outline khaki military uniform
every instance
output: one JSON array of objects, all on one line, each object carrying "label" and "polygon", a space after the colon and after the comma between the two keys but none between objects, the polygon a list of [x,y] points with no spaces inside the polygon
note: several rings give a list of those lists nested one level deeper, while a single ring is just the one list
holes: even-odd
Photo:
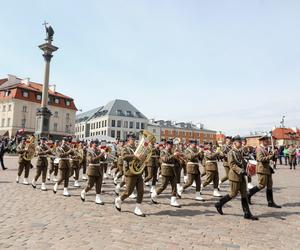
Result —
[{"label": "khaki military uniform", "polygon": [[29,161],[24,159],[23,156],[26,151],[25,150],[26,144],[21,142],[17,147],[16,150],[19,155],[19,159],[18,161],[19,165],[18,170],[18,176],[22,176],[21,175],[24,169],[25,170],[24,177],[24,178],[28,178],[30,169],[31,167],[31,163],[30,159]]},{"label": "khaki military uniform", "polygon": [[54,162],[56,155],[56,149],[54,146],[51,150],[51,156],[49,158],[50,167],[49,172],[49,176],[53,175],[52,174],[53,172],[55,177],[56,176],[58,175],[58,164],[55,164]]},{"label": "khaki military uniform", "polygon": [[218,187],[219,181],[219,175],[218,170],[217,159],[219,155],[219,153],[211,150],[205,150],[204,155],[205,166],[206,174],[206,178],[203,184],[203,188],[204,187],[210,184],[210,182],[213,182],[214,188],[215,189],[219,188]]},{"label": "khaki military uniform", "polygon": [[175,162],[175,158],[173,152],[166,149],[165,149],[160,152],[161,164],[161,168],[162,182],[160,186],[156,190],[157,195],[161,194],[166,188],[169,183],[170,183],[172,190],[172,196],[176,196],[177,192],[176,179],[175,168],[174,170]]},{"label": "khaki military uniform", "polygon": [[200,192],[201,186],[201,181],[199,165],[201,160],[202,160],[201,157],[202,155],[197,148],[195,148],[190,147],[186,149],[185,154],[185,158],[187,159],[187,163],[186,166],[188,178],[186,183],[183,187],[183,191],[184,190],[192,185],[195,180],[196,186],[196,192]]},{"label": "khaki military uniform", "polygon": [[131,195],[134,190],[135,187],[137,191],[137,203],[142,203],[144,191],[144,184],[142,174],[135,175],[131,172],[129,168],[130,164],[135,158],[134,153],[137,147],[128,145],[124,147],[124,148],[122,156],[124,163],[123,163],[126,186],[126,190],[122,193],[120,197],[121,201],[123,201]]},{"label": "khaki military uniform", "polygon": [[151,156],[146,164],[146,168],[148,169],[148,173],[145,179],[144,178],[144,182],[149,182],[152,178],[152,186],[155,186],[157,181],[157,172],[159,167],[159,163],[160,151],[157,147],[157,149],[153,146],[152,145]]},{"label": "khaki military uniform", "polygon": [[243,157],[242,151],[235,148],[234,148],[229,151],[228,156],[228,163],[230,168],[228,176],[230,184],[230,192],[229,194],[231,198],[232,198],[236,197],[239,192],[240,192],[242,198],[247,198],[247,187],[246,178],[244,174],[242,173],[246,171],[246,166],[247,164]]},{"label": "khaki military uniform", "polygon": [[[82,150],[83,149],[79,149],[75,148],[74,151],[76,152],[75,154],[71,156],[70,165],[71,169],[70,170],[69,177],[73,176],[75,172],[75,174],[74,179],[77,180],[79,179],[80,164],[82,159],[78,154],[80,154],[80,150]],[[81,154],[82,156],[82,151]]]},{"label": "khaki military uniform", "polygon": [[87,164],[87,148],[84,146],[82,150],[82,154],[83,156],[82,160],[80,164],[82,168],[84,176],[86,174]]},{"label": "khaki military uniform", "polygon": [[91,148],[87,150],[87,158],[88,166],[87,170],[88,180],[87,185],[85,189],[85,193],[92,189],[95,184],[96,186],[96,194],[101,194],[102,185],[103,179],[103,175],[105,159],[104,153],[102,153],[97,149],[95,149]]},{"label": "khaki military uniform", "polygon": [[36,167],[36,175],[34,179],[35,183],[37,181],[41,174],[42,174],[42,182],[45,183],[46,181],[48,165],[48,154],[51,154],[51,150],[47,145],[43,144],[42,144],[36,147],[37,160]]},{"label": "khaki military uniform", "polygon": [[225,170],[225,176],[221,179],[221,183],[222,183],[228,180],[229,169],[230,169],[228,161],[228,154],[231,149],[231,146],[226,144],[222,147],[221,152],[221,154],[220,155],[223,160],[223,166]]},{"label": "khaki military uniform", "polygon": [[269,153],[264,147],[261,146],[257,148],[256,153],[257,167],[258,185],[259,189],[264,189],[262,188],[267,187],[267,189],[272,190],[273,184],[272,176],[272,172],[270,164],[270,161],[273,159],[274,155]]},{"label": "khaki military uniform", "polygon": [[63,181],[64,183],[64,187],[66,188],[68,187],[70,172],[70,156],[73,155],[72,150],[69,146],[65,145],[64,145],[57,148],[57,155],[60,159],[58,169],[59,167],[60,175],[59,179],[57,183],[59,186]]}]

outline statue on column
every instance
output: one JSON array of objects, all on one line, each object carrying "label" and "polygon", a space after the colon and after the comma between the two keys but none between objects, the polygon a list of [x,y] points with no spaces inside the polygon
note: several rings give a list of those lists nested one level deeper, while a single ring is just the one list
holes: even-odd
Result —
[{"label": "statue on column", "polygon": [[54,31],[51,25],[47,26],[48,24],[47,22],[46,24],[46,20],[43,24],[45,26],[46,34],[46,39],[44,40],[51,41],[53,40]]}]

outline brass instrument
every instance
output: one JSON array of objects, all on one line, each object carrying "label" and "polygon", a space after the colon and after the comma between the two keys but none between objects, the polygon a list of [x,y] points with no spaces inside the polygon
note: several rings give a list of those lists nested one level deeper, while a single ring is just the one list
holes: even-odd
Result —
[{"label": "brass instrument", "polygon": [[134,154],[136,158],[132,161],[130,162],[129,169],[132,174],[137,175],[141,174],[143,172],[146,165],[145,163],[150,159],[152,150],[150,143],[155,143],[156,139],[155,134],[154,136],[151,132],[144,130],[140,132],[141,138],[137,147],[134,153]]},{"label": "brass instrument", "polygon": [[23,157],[24,160],[29,161],[33,159],[35,155],[36,146],[35,145],[35,138],[36,137],[33,136],[29,137],[29,138],[28,142],[25,147],[25,151],[22,157]]}]

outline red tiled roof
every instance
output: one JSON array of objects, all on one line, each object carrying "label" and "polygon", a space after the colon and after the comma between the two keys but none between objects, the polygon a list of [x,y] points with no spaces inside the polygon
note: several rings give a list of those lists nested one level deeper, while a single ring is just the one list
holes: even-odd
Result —
[{"label": "red tiled roof", "polygon": [[298,129],[298,133],[293,130],[294,129],[288,128],[277,128],[272,131],[273,138],[274,137],[276,139],[293,140],[300,140],[300,136],[299,131]]},{"label": "red tiled roof", "polygon": [[[43,85],[38,83],[33,82],[29,82],[28,84],[23,83],[19,83],[12,85],[11,85],[6,88],[1,89],[0,94],[0,99],[4,100],[13,99],[19,99],[27,101],[29,101],[37,103],[41,103],[41,100],[37,100],[36,95],[37,93],[41,94],[42,92]],[[76,106],[75,106],[73,98],[70,97],[62,94],[58,92],[55,92],[49,89],[48,92],[49,97],[56,97],[60,99],[60,103],[58,104],[54,102],[52,102],[48,105],[53,106],[60,107],[75,110],[77,110]],[[22,93],[22,90],[28,90],[29,94],[29,96],[28,97],[24,97]],[[5,96],[5,90],[10,90],[11,92],[9,96]],[[0,79],[0,86],[5,82],[8,80],[6,79]],[[70,104],[68,107],[66,104],[66,100],[70,100]]]}]

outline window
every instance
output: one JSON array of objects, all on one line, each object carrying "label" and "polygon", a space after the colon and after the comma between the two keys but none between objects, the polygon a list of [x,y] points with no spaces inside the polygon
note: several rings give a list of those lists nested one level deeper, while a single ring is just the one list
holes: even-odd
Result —
[{"label": "window", "polygon": [[56,118],[58,118],[58,111],[55,111],[54,116]]},{"label": "window", "polygon": [[96,126],[97,130],[99,127],[99,123],[97,121]]},{"label": "window", "polygon": [[129,128],[132,129],[133,128],[133,124],[132,120],[129,124]]},{"label": "window", "polygon": [[5,112],[6,112],[6,105],[3,105],[2,111]]},{"label": "window", "polygon": [[7,127],[11,126],[10,125],[11,118],[8,118],[7,121]]},{"label": "window", "polygon": [[59,104],[60,103],[60,99],[59,98],[55,98],[55,104]]},{"label": "window", "polygon": [[104,131],[104,135],[106,135],[106,131]]},{"label": "window", "polygon": [[124,114],[122,110],[117,110],[116,113],[117,111],[117,116],[124,116]]},{"label": "window", "polygon": [[29,92],[25,91],[22,92],[23,97],[28,98],[29,94]]},{"label": "window", "polygon": [[[107,125],[107,120],[105,120],[105,124],[104,127],[108,126]],[[102,127],[103,127],[103,126],[102,125]]]},{"label": "window", "polygon": [[54,125],[53,129],[56,133],[57,132],[58,126],[57,122],[56,124],[55,122]]},{"label": "window", "polygon": [[37,93],[36,98],[39,102],[42,98],[43,97],[39,94],[38,95]]},{"label": "window", "polygon": [[25,112],[26,114],[27,110],[27,106],[23,106],[22,111],[23,112]]},{"label": "window", "polygon": [[117,123],[117,127],[119,127],[120,129],[122,121],[120,120],[118,120]]},{"label": "window", "polygon": [[128,121],[124,121],[124,128],[128,128]]},{"label": "window", "polygon": [[136,122],[136,129],[140,129],[140,123],[138,122]]},{"label": "window", "polygon": [[126,111],[126,115],[130,117],[132,117],[132,112],[130,111]]},{"label": "window", "polygon": [[68,100],[66,100],[66,106],[70,106],[70,103],[72,103]]},{"label": "window", "polygon": [[68,112],[66,115],[66,121],[69,122],[70,118],[70,114]]},{"label": "window", "polygon": [[65,128],[65,132],[68,133],[69,133],[69,125],[66,125]]},{"label": "window", "polygon": [[11,92],[10,90],[6,91],[5,92],[5,96],[9,96]]},{"label": "window", "polygon": [[11,111],[11,104],[9,104],[8,107],[8,111]]},{"label": "window", "polygon": [[111,122],[111,126],[114,127],[115,127],[115,120],[112,120]]},{"label": "window", "polygon": [[26,124],[26,119],[25,118],[21,120],[21,127],[24,128],[25,128]]},{"label": "window", "polygon": [[111,137],[115,138],[115,130],[111,130]]},{"label": "window", "polygon": [[117,138],[119,138],[120,140],[121,135],[121,131],[117,131]]},{"label": "window", "polygon": [[156,133],[156,129],[154,129],[152,130],[155,135]]},{"label": "window", "polygon": [[141,123],[141,129],[145,129],[145,124],[143,123]]},{"label": "window", "polygon": [[4,127],[5,125],[5,118],[3,118],[2,121],[1,126]]}]

